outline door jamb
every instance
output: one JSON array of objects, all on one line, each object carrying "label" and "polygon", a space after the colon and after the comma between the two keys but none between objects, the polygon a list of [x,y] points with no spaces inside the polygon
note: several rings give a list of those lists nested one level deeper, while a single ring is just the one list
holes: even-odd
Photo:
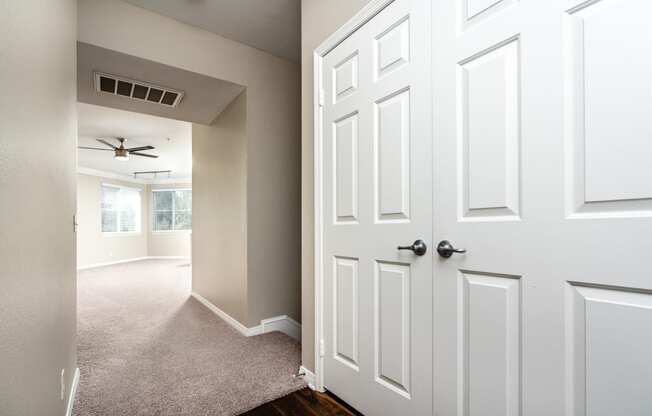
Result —
[{"label": "door jamb", "polygon": [[322,177],[323,155],[322,148],[323,144],[322,131],[322,108],[325,98],[325,94],[322,89],[322,60],[332,50],[395,0],[371,0],[368,4],[324,41],[313,51],[313,121],[314,127],[313,136],[314,156],[313,154],[314,172],[314,276],[315,327],[314,331],[315,365],[314,371],[315,377],[315,390],[325,392],[324,379],[324,351],[323,310],[323,260],[322,256],[323,240],[323,196]]}]

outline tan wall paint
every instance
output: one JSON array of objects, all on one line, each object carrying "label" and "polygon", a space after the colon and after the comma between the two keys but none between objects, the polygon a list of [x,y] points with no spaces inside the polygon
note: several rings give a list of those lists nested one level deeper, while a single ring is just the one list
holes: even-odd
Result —
[{"label": "tan wall paint", "polygon": [[[77,266],[79,267],[144,257],[148,257],[148,230],[149,208],[147,190],[145,185],[104,178],[79,173],[77,183],[77,219],[79,224],[77,236]],[[103,234],[101,228],[101,187],[103,183],[132,188],[141,189],[141,231],[137,233],[113,234]]]},{"label": "tan wall paint", "polygon": [[[190,232],[152,232],[152,189],[192,188],[191,184],[181,184],[149,185],[84,174],[79,174],[77,178],[77,220],[79,224],[77,236],[77,267],[81,267],[151,256],[156,257],[161,256],[190,257]],[[141,189],[141,233],[109,234],[102,234],[101,229],[101,187],[103,183],[132,188]]]},{"label": "tan wall paint", "polygon": [[301,0],[301,48],[302,58],[301,77],[302,151],[302,186],[302,228],[301,241],[302,245],[301,256],[302,289],[301,294],[302,304],[302,363],[307,368],[313,371],[315,358],[314,309],[314,197],[313,131],[314,127],[313,114],[313,54],[316,47],[367,4],[369,0]]},{"label": "tan wall paint", "polygon": [[247,314],[246,231],[246,93],[242,93],[210,126],[193,124],[193,264],[193,290],[206,298],[241,323],[247,322]]},{"label": "tan wall paint", "polygon": [[[0,98],[0,237],[0,391],[0,415],[37,416],[64,415],[76,365],[76,296],[75,241],[72,224],[75,207],[75,166],[77,118],[76,101],[76,4],[75,0],[47,1],[0,1],[0,79],[3,83]],[[65,399],[60,401],[60,373],[63,368],[66,374]]]},{"label": "tan wall paint", "polygon": [[183,184],[156,184],[147,186],[147,192],[149,203],[149,209],[148,227],[149,231],[148,240],[148,256],[159,257],[159,256],[186,257],[190,257],[190,248],[191,232],[185,231],[157,232],[153,231],[153,198],[152,190],[157,189],[192,189],[192,184],[187,183]]},{"label": "tan wall paint", "polygon": [[[263,318],[284,314],[300,320],[300,254],[301,249],[300,196],[300,76],[299,65],[264,52],[117,0],[81,0],[79,4],[79,40],[84,42],[243,85],[247,88],[246,96],[247,154],[247,241],[249,294],[252,307],[246,325],[255,325]],[[194,268],[196,277],[203,270]],[[193,250],[197,240],[193,234]]]}]

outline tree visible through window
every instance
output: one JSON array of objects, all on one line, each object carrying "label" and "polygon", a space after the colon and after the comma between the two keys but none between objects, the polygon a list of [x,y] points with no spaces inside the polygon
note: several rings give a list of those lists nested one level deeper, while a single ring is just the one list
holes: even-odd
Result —
[{"label": "tree visible through window", "polygon": [[188,189],[177,189],[173,190],[153,190],[153,227],[154,231],[162,231],[191,230],[192,220],[192,190]]},{"label": "tree visible through window", "polygon": [[108,233],[123,232],[140,232],[141,228],[141,195],[138,189],[125,188],[108,185],[102,185],[101,216],[102,214],[102,232]]}]

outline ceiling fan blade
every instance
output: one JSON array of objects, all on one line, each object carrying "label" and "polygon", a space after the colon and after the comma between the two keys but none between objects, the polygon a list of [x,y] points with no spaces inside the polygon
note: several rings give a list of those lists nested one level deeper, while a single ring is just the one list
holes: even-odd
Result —
[{"label": "ceiling fan blade", "polygon": [[96,139],[97,141],[106,145],[112,148],[112,149],[116,149],[118,148],[114,145],[103,139]]},{"label": "ceiling fan blade", "polygon": [[156,148],[152,146],[140,146],[142,147],[137,147],[125,149],[129,152],[135,152],[143,150],[151,150]]},{"label": "ceiling fan blade", "polygon": [[133,155],[135,155],[140,156],[152,158],[157,158],[160,156],[135,152],[131,152],[128,154]]},{"label": "ceiling fan blade", "polygon": [[82,146],[78,146],[78,149],[96,150],[107,151],[111,151],[113,152],[115,150],[111,149],[102,148],[94,147]]}]

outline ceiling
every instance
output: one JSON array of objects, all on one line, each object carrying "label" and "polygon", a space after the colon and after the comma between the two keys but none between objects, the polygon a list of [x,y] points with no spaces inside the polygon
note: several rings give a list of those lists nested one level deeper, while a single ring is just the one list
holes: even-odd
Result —
[{"label": "ceiling", "polygon": [[[125,147],[132,147],[150,145],[155,146],[154,150],[144,151],[144,153],[159,155],[158,159],[133,156],[127,161],[114,160],[112,152],[78,149],[78,164],[82,171],[92,169],[132,178],[135,171],[172,170],[171,180],[188,181],[192,174],[192,125],[186,122],[82,103],[78,103],[78,145],[83,146],[104,147],[95,139],[102,138],[110,142],[115,142],[114,137],[126,137]],[[161,179],[167,180],[166,174]]]},{"label": "ceiling", "polygon": [[300,56],[300,0],[125,0],[129,3],[154,12],[200,28],[241,43],[251,46],[298,63]]},{"label": "ceiling", "polygon": [[[78,101],[87,103],[203,124],[209,124],[244,90],[243,86],[159,63],[81,42],[77,42],[77,51]],[[175,108],[105,93],[97,92],[94,83],[94,71],[105,73],[183,91],[185,95]]]}]

